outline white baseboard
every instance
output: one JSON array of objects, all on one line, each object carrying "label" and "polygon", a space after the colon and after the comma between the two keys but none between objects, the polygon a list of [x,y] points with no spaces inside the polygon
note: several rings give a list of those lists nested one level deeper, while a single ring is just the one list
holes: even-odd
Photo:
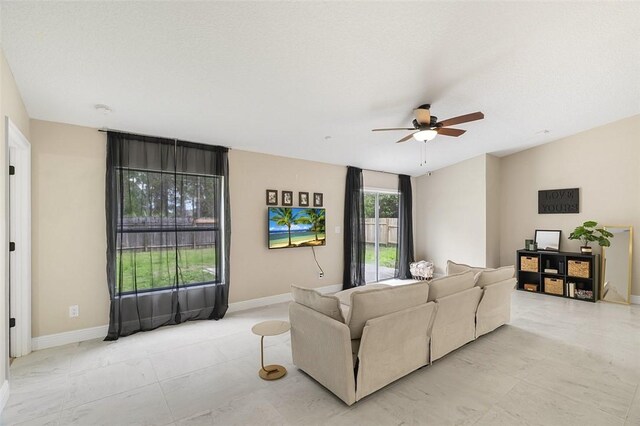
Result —
[{"label": "white baseboard", "polygon": [[[36,337],[32,338],[32,350],[40,350],[99,338],[103,338],[107,335],[108,329],[108,325],[101,326],[83,329],[60,333]],[[229,304],[227,313],[237,312],[266,306],[274,304],[287,302],[292,300],[291,292],[277,295],[237,302]],[[330,293],[342,290],[342,284],[338,284],[317,288],[315,289],[322,293]]]},{"label": "white baseboard", "polygon": [[32,338],[32,350],[39,350],[89,340],[99,338],[103,338],[107,335],[108,329],[108,325],[101,326],[77,330],[42,336]]},{"label": "white baseboard", "polygon": [[[287,302],[292,300],[292,296],[290,292],[277,295],[271,296],[232,303],[230,303],[228,308],[227,313],[242,311],[266,306],[274,304]],[[324,294],[336,292],[342,290],[342,284],[337,284],[314,289]]]},{"label": "white baseboard", "polygon": [[636,304],[640,305],[640,296],[638,295],[631,295],[630,302],[632,304]]},{"label": "white baseboard", "polygon": [[0,388],[0,412],[1,414],[9,398],[9,381],[7,380],[6,379]]}]

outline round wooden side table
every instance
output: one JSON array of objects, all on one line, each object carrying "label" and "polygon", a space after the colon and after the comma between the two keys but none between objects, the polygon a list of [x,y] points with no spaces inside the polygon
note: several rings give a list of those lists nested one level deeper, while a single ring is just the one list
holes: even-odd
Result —
[{"label": "round wooden side table", "polygon": [[286,321],[272,320],[261,322],[252,327],[252,332],[257,335],[261,336],[261,368],[259,371],[259,376],[265,380],[274,380],[282,378],[287,372],[284,366],[274,364],[265,366],[264,363],[264,346],[263,342],[265,336],[273,336],[282,334],[290,330],[290,323]]}]

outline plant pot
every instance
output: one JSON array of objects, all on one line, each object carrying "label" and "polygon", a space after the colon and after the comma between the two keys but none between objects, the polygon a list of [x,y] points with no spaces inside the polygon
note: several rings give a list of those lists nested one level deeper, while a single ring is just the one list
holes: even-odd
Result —
[{"label": "plant pot", "polygon": [[592,252],[592,248],[589,246],[581,246],[580,249],[581,249],[581,253],[586,253],[591,254]]}]

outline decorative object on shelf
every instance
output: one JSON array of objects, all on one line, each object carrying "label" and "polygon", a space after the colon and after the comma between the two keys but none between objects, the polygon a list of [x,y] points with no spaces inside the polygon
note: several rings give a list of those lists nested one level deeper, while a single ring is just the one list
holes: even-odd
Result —
[{"label": "decorative object on shelf", "polygon": [[559,261],[558,264],[558,274],[565,274],[565,262],[563,261]]},{"label": "decorative object on shelf", "polygon": [[592,299],[593,297],[593,293],[591,290],[577,289],[575,291],[575,298],[582,299]]},{"label": "decorative object on shelf", "polygon": [[631,289],[633,250],[633,226],[614,226],[604,225],[603,228],[615,235],[609,247],[603,247],[602,254],[602,278],[603,285],[601,289],[601,298],[603,301],[626,304],[631,303]]},{"label": "decorative object on shelf", "polygon": [[323,194],[321,193],[314,193],[313,196],[313,206],[316,207],[322,207],[323,205]]},{"label": "decorative object on shelf", "polygon": [[535,243],[533,243],[537,245],[537,250],[550,251],[559,251],[560,246],[560,242],[561,230],[535,230]]},{"label": "decorative object on shelf", "polygon": [[293,206],[293,192],[291,191],[281,191],[282,193],[282,205],[285,206]]},{"label": "decorative object on shelf", "polygon": [[608,239],[613,237],[612,233],[603,228],[596,228],[598,222],[594,221],[587,221],[575,228],[568,238],[571,240],[579,240],[584,244],[581,247],[581,253],[592,253],[592,249],[588,244],[592,242],[597,242],[602,247],[609,247],[611,243]]},{"label": "decorative object on shelf", "polygon": [[550,268],[545,268],[544,271],[544,273],[553,274],[557,274],[559,273],[558,269]]},{"label": "decorative object on shelf", "polygon": [[524,289],[528,291],[535,292],[539,291],[538,290],[538,286],[537,284],[525,283],[524,285]]},{"label": "decorative object on shelf", "polygon": [[567,284],[568,288],[567,295],[571,298],[575,298],[575,294],[576,284],[575,282],[568,282]]},{"label": "decorative object on shelf", "polygon": [[278,191],[276,190],[267,189],[266,192],[266,204],[269,205],[278,205]]},{"label": "decorative object on shelf", "polygon": [[571,188],[567,189],[562,189],[542,190],[538,191],[538,214],[556,214],[579,213],[579,188]]},{"label": "decorative object on shelf", "polygon": [[533,250],[532,245],[533,247],[534,241],[533,239],[527,239],[525,240],[525,244],[524,246],[526,250]]},{"label": "decorative object on shelf", "polygon": [[308,207],[309,205],[309,193],[307,192],[299,192],[298,195],[299,195],[299,199],[298,202],[300,207]]},{"label": "decorative object on shelf", "polygon": [[422,260],[422,261],[410,263],[410,272],[413,278],[419,280],[429,280],[433,278],[434,270],[434,264],[428,261]]}]

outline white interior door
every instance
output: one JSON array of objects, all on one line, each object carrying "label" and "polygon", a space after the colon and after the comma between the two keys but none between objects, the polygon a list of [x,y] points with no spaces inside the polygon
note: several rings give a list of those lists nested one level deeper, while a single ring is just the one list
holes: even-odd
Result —
[{"label": "white interior door", "polygon": [[9,317],[15,322],[15,326],[10,328],[9,338],[10,356],[15,357],[24,356],[31,352],[31,147],[29,142],[9,118],[6,118],[7,137],[10,168],[13,172],[9,177],[9,202],[8,206],[9,228],[9,240],[14,244],[14,248],[9,255]]}]

